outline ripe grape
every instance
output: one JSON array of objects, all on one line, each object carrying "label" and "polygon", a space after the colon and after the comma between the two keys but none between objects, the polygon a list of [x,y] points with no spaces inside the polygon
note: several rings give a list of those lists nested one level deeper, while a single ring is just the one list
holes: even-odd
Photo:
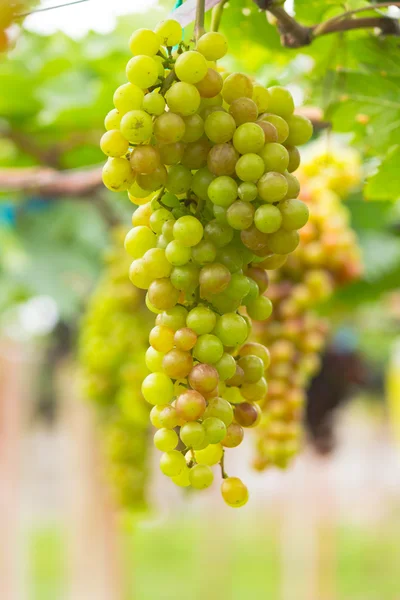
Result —
[{"label": "ripe grape", "polygon": [[154,134],[158,142],[165,144],[170,144],[178,142],[182,139],[185,133],[185,123],[182,117],[172,112],[166,112],[157,117],[154,123]]},{"label": "ripe grape", "polygon": [[176,398],[175,407],[178,415],[186,421],[195,421],[202,416],[206,408],[206,402],[203,396],[198,392],[194,390],[187,390]]},{"label": "ripe grape", "polygon": [[155,433],[154,438],[154,444],[157,449],[163,452],[169,452],[175,449],[178,443],[178,437],[175,431],[170,429],[162,428]]},{"label": "ripe grape", "polygon": [[285,143],[292,146],[296,146],[304,144],[309,141],[311,137],[313,132],[313,128],[310,120],[303,116],[295,114],[288,118],[287,122],[289,129],[289,133]]},{"label": "ripe grape", "polygon": [[221,460],[223,456],[224,451],[220,443],[210,444],[205,448],[201,450],[195,451],[195,459],[198,465],[203,465],[212,466],[218,464]]},{"label": "ripe grape", "polygon": [[123,158],[109,158],[102,171],[102,178],[105,186],[112,191],[124,191],[134,182],[134,175],[129,161]]},{"label": "ripe grape", "polygon": [[196,48],[207,60],[212,61],[218,60],[227,54],[228,46],[225,36],[218,32],[209,32],[202,35],[197,42]]},{"label": "ripe grape", "polygon": [[250,98],[245,97],[243,98],[238,98],[232,102],[229,108],[229,112],[233,117],[237,126],[242,124],[248,122],[256,121],[258,116],[258,111],[257,104]]},{"label": "ripe grape", "polygon": [[175,72],[178,78],[182,81],[191,84],[199,83],[206,75],[208,70],[207,62],[203,55],[195,51],[187,51],[178,56],[175,65]]},{"label": "ripe grape", "polygon": [[261,206],[255,211],[254,220],[256,226],[258,230],[264,233],[273,233],[278,230],[281,226],[282,222],[282,214],[278,207],[271,204],[266,204]]},{"label": "ripe grape", "polygon": [[224,352],[223,345],[221,341],[217,336],[210,334],[204,334],[199,336],[197,340],[193,350],[193,354],[198,361],[203,363],[212,364],[218,362],[221,358]]},{"label": "ripe grape", "polygon": [[234,100],[245,97],[252,98],[253,92],[253,85],[249,77],[243,74],[239,73],[233,73],[228,76],[225,80],[223,85],[222,94],[224,100],[230,105]]},{"label": "ripe grape", "polygon": [[196,88],[197,88],[200,94],[201,98],[214,98],[221,92],[223,85],[223,80],[221,76],[215,69],[209,68],[206,74],[203,79],[196,84]]},{"label": "ripe grape", "polygon": [[265,145],[265,137],[263,129],[256,123],[244,123],[237,128],[233,137],[233,144],[235,148],[240,154],[253,153],[259,153]]},{"label": "ripe grape", "polygon": [[289,164],[289,155],[287,149],[282,145],[277,143],[271,142],[273,143],[267,143],[261,151],[260,155],[264,162],[266,172],[267,171],[273,171],[277,172],[284,173],[287,168]]},{"label": "ripe grape", "polygon": [[172,450],[161,455],[160,464],[160,469],[166,476],[171,477],[179,475],[186,466],[185,458],[180,452],[176,450]]},{"label": "ripe grape", "polygon": [[182,28],[178,22],[172,19],[168,19],[163,21],[156,26],[155,31],[163,46],[170,47],[177,45],[181,41],[183,32],[182,33]]},{"label": "ripe grape", "polygon": [[252,225],[254,217],[255,210],[252,204],[247,202],[240,201],[236,201],[227,209],[227,222],[233,229],[237,230],[241,230],[248,229]]},{"label": "ripe grape", "polygon": [[132,168],[136,173],[145,174],[150,174],[154,172],[160,164],[160,155],[158,150],[154,147],[150,145],[140,145],[135,148],[131,154],[130,160]]},{"label": "ripe grape", "polygon": [[152,133],[153,127],[151,116],[142,110],[131,110],[124,115],[121,119],[120,129],[123,136],[130,142],[137,144],[145,142],[149,139]]},{"label": "ripe grape", "polygon": [[236,165],[239,158],[239,154],[230,143],[223,143],[221,144],[217,144],[209,150],[207,158],[207,165],[210,172],[217,176],[230,175],[234,174]]},{"label": "ripe grape", "polygon": [[202,465],[198,464],[193,467],[190,471],[189,476],[190,483],[193,488],[198,489],[203,489],[207,488],[212,484],[214,477],[213,473],[210,467],[206,465]]},{"label": "ripe grape", "polygon": [[170,111],[185,116],[193,115],[198,110],[200,103],[200,93],[194,85],[184,82],[177,82],[165,93],[165,98]]},{"label": "ripe grape", "polygon": [[206,136],[213,142],[219,144],[226,142],[232,139],[232,138],[236,129],[235,119],[229,114],[221,111],[216,111],[207,116],[204,125]]},{"label": "ripe grape", "polygon": [[213,180],[210,184],[208,188],[208,196],[211,201],[218,206],[227,207],[233,203],[237,197],[238,192],[238,188],[237,184],[234,179],[228,176],[219,176]]},{"label": "ripe grape", "polygon": [[247,487],[243,483],[239,478],[235,477],[229,477],[224,479],[221,486],[221,490],[222,496],[225,501],[229,506],[234,507],[240,507],[246,504],[248,500],[249,496]]},{"label": "ripe grape", "polygon": [[158,68],[156,63],[152,57],[144,55],[138,55],[129,60],[126,69],[126,74],[129,81],[134,84],[143,89],[148,88],[154,85],[158,78]]},{"label": "ripe grape", "polygon": [[160,44],[160,40],[158,36],[152,30],[148,29],[137,29],[131,36],[129,42],[129,46],[131,51],[133,55],[141,55],[154,56],[158,52]]},{"label": "ripe grape", "polygon": [[278,137],[276,141],[282,144],[284,142],[287,140],[289,133],[289,128],[288,124],[284,119],[277,115],[268,113],[262,116],[262,120],[266,121],[268,123],[272,124],[275,128],[277,132]]},{"label": "ripe grape", "polygon": [[[129,111],[141,109],[144,96],[142,89],[133,83],[127,83],[118,87],[114,93],[113,100],[115,107],[121,117]],[[116,128],[119,128],[119,124]]]},{"label": "ripe grape", "polygon": [[247,153],[242,155],[236,163],[235,167],[236,175],[244,182],[249,182],[256,183],[264,173],[266,167],[268,170],[268,166],[262,153],[261,152],[261,156],[253,153]]},{"label": "ripe grape", "polygon": [[294,111],[294,104],[293,99],[289,91],[282,87],[278,86],[275,86],[268,88],[269,96],[268,110],[273,113],[277,115],[286,119],[291,116]]},{"label": "ripe grape", "polygon": [[273,172],[266,172],[259,180],[257,186],[259,195],[262,200],[269,203],[274,203],[283,199],[288,191],[288,184],[286,178],[281,173]]},{"label": "ripe grape", "polygon": [[196,246],[201,240],[203,236],[203,227],[200,221],[191,215],[181,217],[175,222],[173,230],[174,238],[179,241],[183,245],[189,247]]}]

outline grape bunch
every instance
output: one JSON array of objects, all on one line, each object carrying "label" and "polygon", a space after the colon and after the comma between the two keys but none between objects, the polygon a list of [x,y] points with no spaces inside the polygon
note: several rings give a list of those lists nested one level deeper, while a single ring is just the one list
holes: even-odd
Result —
[{"label": "grape bunch", "polygon": [[[8,51],[12,46],[12,37],[10,31],[13,24],[18,16],[26,11],[30,6],[34,4],[34,1],[26,0],[0,0],[0,54]],[[19,24],[21,21],[18,17]]]},{"label": "grape bunch", "polygon": [[312,378],[320,369],[320,356],[325,347],[329,331],[329,323],[315,312],[315,306],[330,297],[336,288],[359,277],[362,269],[359,250],[356,237],[350,226],[348,209],[343,205],[339,192],[344,198],[360,179],[357,159],[343,165],[340,152],[334,153],[316,152],[298,173],[302,186],[302,197],[310,207],[310,219],[300,233],[301,243],[296,250],[278,270],[270,273],[269,295],[274,304],[274,313],[267,324],[258,326],[255,338],[269,345],[271,359],[268,396],[263,407],[263,415],[260,426],[257,430],[257,455],[254,465],[259,471],[272,465],[285,468],[301,446],[303,412],[307,390]]},{"label": "grape bunch", "polygon": [[114,247],[106,255],[106,270],[91,299],[81,325],[79,351],[84,395],[96,405],[104,441],[104,451],[109,475],[120,504],[127,509],[139,508],[145,504],[145,493],[149,432],[148,420],[149,408],[140,391],[140,385],[147,372],[144,358],[149,330],[151,326],[148,313],[144,307],[143,294],[132,286],[127,276],[129,262],[123,249],[123,241],[126,230],[115,229],[114,233]]},{"label": "grape bunch", "polygon": [[114,109],[106,116],[101,148],[109,158],[103,170],[103,183],[112,191],[128,191],[129,200],[138,207],[133,214],[133,227],[125,238],[125,248],[133,259],[129,272],[134,286],[147,290],[146,306],[157,315],[145,361],[151,373],[143,380],[142,393],[152,407],[150,418],[156,429],[154,444],[161,452],[160,470],[179,486],[201,489],[210,487],[214,476],[211,467],[219,462],[223,478],[221,494],[228,505],[236,507],[246,504],[249,491],[239,478],[226,476],[224,465],[224,449],[237,447],[242,441],[245,427],[256,427],[260,418],[260,403],[267,391],[265,371],[269,364],[268,350],[260,344],[247,342],[251,329],[251,320],[263,321],[271,315],[272,304],[265,294],[269,282],[265,269],[295,250],[299,242],[299,230],[308,221],[307,205],[297,199],[300,184],[292,173],[299,165],[298,145],[307,142],[313,133],[310,121],[294,113],[293,99],[287,90],[277,86],[266,89],[241,73],[221,73],[215,62],[227,53],[226,37],[214,31],[200,36],[193,51],[182,40],[182,28],[176,21],[163,21],[155,30],[140,29],[129,40],[133,56],[126,67],[127,82],[114,93]]}]

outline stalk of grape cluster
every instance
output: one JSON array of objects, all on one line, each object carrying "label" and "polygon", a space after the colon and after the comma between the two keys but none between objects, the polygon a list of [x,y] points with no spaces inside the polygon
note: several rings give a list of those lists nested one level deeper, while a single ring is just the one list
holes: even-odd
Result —
[{"label": "stalk of grape cluster", "polygon": [[213,483],[212,465],[220,464],[222,476],[221,494],[229,506],[242,506],[248,499],[247,487],[237,477],[228,477],[224,468],[224,450],[241,445],[245,428],[258,425],[261,413],[259,404],[267,392],[266,370],[269,364],[269,352],[260,344],[248,344],[252,320],[265,321],[272,313],[272,303],[265,294],[268,284],[264,261],[278,261],[298,246],[300,229],[308,219],[308,207],[297,199],[300,184],[292,173],[300,161],[297,146],[308,141],[312,134],[311,122],[295,113],[293,99],[287,89],[277,86],[266,89],[244,74],[222,72],[215,63],[227,53],[226,37],[216,32],[202,34],[193,50],[183,42],[181,25],[170,19],[159,24],[154,31],[142,28],[131,35],[130,48],[133,55],[126,67],[127,82],[114,92],[114,109],[106,116],[101,148],[109,158],[103,170],[103,181],[110,190],[126,191],[136,208],[124,246],[133,259],[129,273],[133,285],[146,291],[146,306],[157,315],[145,361],[151,373],[143,380],[142,393],[152,407],[150,418],[156,430],[154,444],[161,452],[160,470],[177,485],[205,489]]},{"label": "stalk of grape cluster", "polygon": [[317,152],[311,152],[311,159],[303,165],[298,174],[302,185],[302,198],[306,201],[310,211],[310,219],[300,233],[301,243],[296,250],[279,269],[270,273],[271,284],[268,292],[274,304],[274,312],[267,324],[258,326],[255,335],[257,340],[269,345],[271,357],[269,373],[269,391],[263,407],[263,414],[260,425],[257,430],[255,468],[261,470],[272,465],[285,468],[300,449],[303,435],[302,424],[307,388],[320,367],[320,356],[325,347],[329,332],[329,322],[317,314],[314,307],[329,298],[338,287],[359,277],[362,271],[359,250],[356,237],[349,224],[349,214],[341,199],[360,181],[357,157],[340,149],[335,152],[319,151],[317,146]]},{"label": "stalk of grape cluster", "polygon": [[100,428],[105,441],[104,450],[109,476],[119,504],[127,509],[138,509],[145,505],[148,457],[149,423],[149,408],[140,391],[140,385],[147,372],[144,358],[151,320],[144,306],[143,294],[132,286],[127,276],[128,261],[123,248],[124,231],[117,229],[113,232],[115,240],[114,247],[106,254],[106,267],[103,276],[93,294],[81,325],[79,344],[79,354],[84,395],[96,406]]}]

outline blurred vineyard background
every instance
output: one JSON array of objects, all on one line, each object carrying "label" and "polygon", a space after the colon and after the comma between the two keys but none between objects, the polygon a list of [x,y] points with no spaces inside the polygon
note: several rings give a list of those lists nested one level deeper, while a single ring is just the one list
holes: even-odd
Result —
[{"label": "blurred vineyard background", "polygon": [[[129,229],[133,205],[109,193],[101,184],[100,165],[103,159],[98,143],[114,89],[124,81],[128,37],[135,28],[153,26],[173,9],[171,0],[92,2],[31,15],[10,33],[14,47],[0,58],[0,529],[4,532],[0,560],[0,587],[3,600],[91,599],[112,600],[198,599],[399,600],[400,534],[400,191],[400,68],[398,38],[360,31],[325,37],[299,49],[282,48],[277,30],[250,0],[230,0],[224,11],[221,28],[229,39],[231,52],[223,66],[252,74],[264,83],[288,85],[298,105],[304,103],[316,125],[315,137],[304,156],[330,153],[338,158],[333,170],[317,166],[315,194],[336,188],[348,210],[348,219],[359,240],[364,273],[315,307],[319,318],[328,318],[331,332],[321,377],[312,383],[308,403],[335,408],[318,431],[309,414],[310,443],[289,471],[251,469],[254,447],[251,438],[236,458],[235,471],[246,474],[252,501],[239,512],[222,506],[214,489],[197,495],[173,488],[153,469],[156,459],[145,426],[147,410],[137,404],[128,431],[124,419],[143,369],[137,351],[148,332],[142,302],[120,276],[127,269],[119,232]],[[85,345],[81,322],[96,340],[92,377],[83,388],[102,408],[96,412],[83,398],[77,364]],[[296,15],[307,25],[343,11],[340,2],[320,3],[295,0]],[[123,454],[132,435],[142,443]],[[109,400],[117,398],[118,412],[106,407]],[[350,0],[346,8],[356,8],[366,3]],[[110,456],[115,458],[114,469],[107,468]],[[109,480],[118,482],[119,498]],[[119,502],[130,510],[114,511]],[[101,395],[100,377],[108,386]]]}]

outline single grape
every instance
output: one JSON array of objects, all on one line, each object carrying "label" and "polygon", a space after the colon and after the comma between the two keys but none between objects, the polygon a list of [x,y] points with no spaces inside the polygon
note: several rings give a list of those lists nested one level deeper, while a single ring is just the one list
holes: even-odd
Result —
[{"label": "single grape", "polygon": [[241,230],[248,229],[252,224],[254,219],[255,209],[251,203],[238,200],[233,203],[227,210],[227,222],[233,229],[237,230]]},{"label": "single grape", "polygon": [[267,171],[273,171],[277,172],[284,173],[288,166],[289,162],[289,155],[287,149],[283,145],[276,143],[267,143],[261,151],[260,155],[264,162],[266,172]]},{"label": "single grape", "polygon": [[240,357],[238,361],[238,365],[242,368],[244,375],[244,383],[256,383],[260,378],[264,376],[264,371],[265,369],[263,360],[259,356],[248,354]]},{"label": "single grape", "polygon": [[164,224],[170,220],[174,221],[173,216],[169,210],[164,208],[160,208],[155,210],[150,217],[150,227],[155,233],[160,234],[162,231]]},{"label": "single grape", "polygon": [[157,91],[153,91],[153,92],[145,94],[143,99],[141,108],[148,113],[155,116],[159,116],[164,113],[166,103],[163,96]]},{"label": "single grape", "polygon": [[201,168],[194,174],[192,182],[192,190],[197,196],[203,200],[208,200],[208,188],[211,182],[215,177],[215,175],[209,171],[210,170],[206,167]]},{"label": "single grape", "polygon": [[185,128],[185,133],[182,139],[183,142],[188,143],[194,142],[198,140],[203,135],[204,131],[204,122],[199,114],[194,114],[184,118]]},{"label": "single grape", "polygon": [[252,342],[248,342],[240,348],[239,352],[239,356],[246,356],[251,355],[258,356],[262,360],[264,365],[264,369],[268,369],[270,362],[270,354],[267,348],[260,343]]},{"label": "single grape", "polygon": [[[160,157],[161,162],[165,165],[174,165],[180,163],[183,157],[185,150],[185,144],[181,142],[174,142],[172,143],[162,144],[158,146]],[[169,112],[164,114],[170,114]]]},{"label": "single grape", "polygon": [[164,475],[166,475],[169,477],[178,476],[183,470],[186,466],[186,462],[184,456],[179,451],[174,450],[166,452],[161,456],[160,463],[160,468]]},{"label": "single grape", "polygon": [[265,138],[265,143],[273,143],[278,142],[278,132],[276,128],[272,123],[259,119],[256,123],[263,129]]},{"label": "single grape", "polygon": [[240,73],[232,73],[225,79],[222,91],[222,95],[224,100],[230,105],[234,100],[244,97],[252,98],[253,92],[253,85],[251,79],[245,75]]},{"label": "single grape", "polygon": [[160,158],[159,151],[154,147],[150,145],[140,145],[135,148],[132,152],[130,158],[131,165],[134,171],[141,174],[150,174],[154,172],[160,164]]},{"label": "single grape", "polygon": [[302,145],[309,141],[312,136],[313,131],[313,127],[311,121],[305,117],[301,115],[294,114],[287,119],[289,130],[289,134],[286,140],[286,143],[291,146],[295,146]]},{"label": "single grape", "polygon": [[182,379],[188,376],[192,369],[193,364],[193,360],[191,354],[182,350],[175,348],[166,353],[163,359],[163,371],[172,379]]},{"label": "single grape", "polygon": [[221,445],[229,448],[233,448],[239,446],[243,440],[244,434],[243,428],[239,424],[235,423],[231,423],[227,428],[227,432],[225,438],[221,441]]},{"label": "single grape", "polygon": [[163,325],[171,328],[174,332],[186,326],[186,320],[188,313],[187,309],[183,306],[179,305],[166,310],[157,317],[156,324],[159,325]]},{"label": "single grape", "polygon": [[205,306],[199,305],[194,308],[187,314],[186,323],[187,327],[191,329],[198,335],[202,335],[210,332],[214,329],[216,322],[216,315],[212,310]]},{"label": "single grape", "polygon": [[155,372],[157,373],[152,373],[145,378],[142,384],[141,391],[146,401],[153,405],[169,403],[173,398],[174,390],[173,384],[170,378],[165,374],[161,372]]},{"label": "single grape", "polygon": [[236,200],[238,192],[238,188],[237,184],[234,179],[228,176],[219,176],[213,180],[210,184],[208,188],[208,196],[211,201],[218,206],[227,207],[229,206]]},{"label": "single grape", "polygon": [[[233,242],[218,250],[217,255],[217,261],[227,267],[231,273],[235,273],[243,268],[243,254],[240,248],[236,247]],[[232,276],[227,289],[228,289],[232,282],[233,274]]]},{"label": "single grape", "polygon": [[141,55],[154,56],[158,52],[160,44],[160,40],[158,36],[152,30],[148,29],[137,29],[131,36],[129,42],[129,46],[131,51],[133,55]]},{"label": "single grape", "polygon": [[234,507],[240,507],[246,504],[248,500],[249,496],[248,489],[239,478],[233,477],[229,477],[224,479],[221,485],[221,490],[222,496],[224,500],[229,506]]},{"label": "single grape", "polygon": [[[127,83],[118,87],[114,93],[113,100],[114,105],[121,117],[128,112],[134,110],[138,110],[142,107],[142,103],[144,98],[144,92],[136,85],[132,83]],[[120,120],[117,128],[119,128]]]},{"label": "single grape", "polygon": [[199,82],[206,76],[208,68],[206,60],[203,55],[195,51],[186,51],[178,56],[175,63],[175,72],[178,78],[183,82],[194,84]]},{"label": "single grape", "polygon": [[246,202],[250,202],[254,201],[257,197],[258,193],[257,187],[254,183],[248,182],[244,182],[239,185],[238,190],[238,195],[241,200]]},{"label": "single grape", "polygon": [[287,255],[280,255],[270,254],[272,255],[266,257],[260,264],[264,269],[269,270],[274,270],[279,268],[284,265],[287,259]]},{"label": "single grape", "polygon": [[100,141],[100,147],[104,154],[111,157],[120,157],[124,156],[127,152],[129,148],[129,143],[122,135],[119,130],[108,130],[102,137]]},{"label": "single grape", "polygon": [[195,421],[202,416],[206,408],[206,402],[203,396],[198,392],[194,390],[186,390],[185,392],[179,395],[175,403],[176,410],[179,416],[186,421]]},{"label": "single grape", "polygon": [[243,397],[248,401],[253,402],[258,402],[264,400],[268,391],[268,384],[264,376],[255,383],[244,383],[241,387],[241,393]]},{"label": "single grape", "polygon": [[263,113],[268,109],[269,105],[270,95],[268,90],[263,86],[259,84],[253,84],[253,93],[252,98],[256,105],[259,113]]},{"label": "single grape", "polygon": [[257,404],[253,404],[245,402],[236,406],[234,412],[237,423],[243,427],[249,428],[258,425],[261,419],[261,409]]},{"label": "single grape", "polygon": [[171,328],[164,325],[157,325],[150,330],[149,338],[149,342],[154,349],[160,352],[165,353],[170,351],[174,346],[174,330]]},{"label": "single grape", "polygon": [[168,278],[156,279],[151,283],[148,289],[149,299],[152,304],[159,310],[166,310],[171,308],[177,304],[179,297],[179,292],[172,284]]},{"label": "single grape", "polygon": [[147,350],[145,356],[145,360],[147,368],[152,372],[162,371],[162,360],[165,354],[156,350],[150,346]]},{"label": "single grape", "polygon": [[195,451],[195,458],[196,462],[200,465],[205,465],[212,466],[218,464],[221,460],[224,452],[222,447],[220,443],[215,444],[209,444],[205,449]]},{"label": "single grape", "polygon": [[234,358],[230,354],[224,353],[220,360],[216,363],[214,365],[218,372],[221,381],[225,381],[233,376],[236,368],[236,362]]},{"label": "single grape", "polygon": [[236,175],[244,182],[251,182],[256,183],[260,177],[264,174],[265,168],[265,160],[264,162],[262,152],[260,156],[253,153],[247,153],[242,155],[236,163],[235,167]]},{"label": "single grape", "polygon": [[258,109],[256,103],[252,99],[244,97],[234,100],[230,106],[229,111],[233,117],[237,126],[247,122],[253,122],[257,120],[258,114]]},{"label": "single grape", "polygon": [[250,302],[246,305],[248,315],[252,319],[258,321],[264,321],[269,318],[272,313],[272,303],[267,297],[263,296],[259,296],[254,300]]},{"label": "single grape", "polygon": [[193,367],[190,373],[188,378],[190,386],[194,389],[202,394],[206,394],[213,391],[217,387],[219,380],[218,372],[215,367],[205,364],[198,364]]},{"label": "single grape", "polygon": [[158,68],[157,64],[152,57],[144,55],[138,55],[129,60],[126,69],[126,73],[128,81],[143,89],[153,86],[158,81]]},{"label": "single grape", "polygon": [[282,228],[289,231],[302,228],[307,223],[309,215],[309,210],[306,204],[300,200],[293,198],[294,199],[284,200],[278,205],[282,216]]},{"label": "single grape", "polygon": [[134,258],[140,258],[150,249],[155,247],[156,243],[156,237],[149,227],[145,226],[138,226],[130,230],[126,236],[124,244],[127,252]]},{"label": "single grape", "polygon": [[209,364],[213,364],[220,360],[224,352],[222,343],[219,338],[214,335],[210,334],[199,335],[196,344],[193,350],[193,354],[196,359],[200,362]]},{"label": "single grape", "polygon": [[133,261],[130,267],[129,272],[129,277],[134,286],[140,289],[148,289],[152,282],[152,278],[147,271],[144,261],[142,259],[138,259]]},{"label": "single grape", "polygon": [[151,116],[144,111],[140,110],[133,110],[126,113],[121,120],[120,129],[123,136],[132,143],[139,144],[147,141],[150,137],[152,133],[153,127]]},{"label": "single grape", "polygon": [[294,230],[288,231],[281,229],[273,233],[269,237],[269,246],[272,251],[277,254],[289,254],[295,250],[299,243],[299,236],[298,232]]},{"label": "single grape", "polygon": [[265,145],[265,137],[263,129],[256,123],[244,123],[237,128],[233,136],[233,144],[235,148],[240,154],[253,153],[259,153]]},{"label": "single grape", "polygon": [[258,230],[264,233],[273,233],[278,230],[281,226],[282,222],[282,216],[281,212],[278,207],[271,204],[266,204],[259,207],[255,212],[254,218],[254,222]]},{"label": "single grape", "polygon": [[121,117],[121,115],[117,109],[112,109],[106,116],[104,122],[105,129],[108,131],[111,130],[119,129],[120,125]]},{"label": "single grape", "polygon": [[202,35],[197,41],[196,50],[202,54],[207,60],[212,61],[218,60],[223,57],[227,53],[228,47],[227,41],[224,35],[218,32],[209,32]]},{"label": "single grape", "polygon": [[244,275],[240,273],[233,273],[231,277],[231,281],[226,289],[225,293],[229,298],[242,300],[249,292],[251,284],[249,278]]},{"label": "single grape", "polygon": [[285,119],[291,116],[294,111],[294,102],[292,96],[288,90],[283,87],[277,86],[272,87],[268,88],[269,96],[269,101],[268,110],[272,113],[276,114]]},{"label": "single grape", "polygon": [[188,487],[190,486],[190,482],[189,478],[190,470],[187,466],[181,472],[180,474],[171,478],[174,484],[175,484],[180,487]]},{"label": "single grape", "polygon": [[241,316],[235,313],[229,313],[222,315],[218,321],[214,330],[214,334],[220,339],[224,346],[233,347],[243,344],[247,339],[249,332],[246,320]]},{"label": "single grape", "polygon": [[210,487],[213,481],[214,477],[213,473],[210,467],[206,465],[197,464],[190,469],[189,478],[191,486],[196,489],[204,489]]},{"label": "single grape", "polygon": [[166,112],[155,119],[154,126],[154,134],[156,138],[160,143],[167,144],[175,143],[180,141],[184,135],[185,131],[185,123],[182,117],[172,112]]},{"label": "single grape", "polygon": [[256,282],[259,289],[260,294],[264,293],[268,287],[269,281],[268,275],[264,269],[256,266],[251,266],[253,267],[248,268],[246,272],[247,277],[252,279]]},{"label": "single grape", "polygon": [[210,150],[210,144],[208,140],[203,138],[198,140],[195,142],[187,144],[185,150],[184,155],[182,158],[182,164],[191,170],[196,170],[201,168],[205,166],[207,161],[208,154]]},{"label": "single grape", "polygon": [[137,182],[142,189],[150,191],[155,191],[159,189],[165,185],[167,180],[167,171],[163,164],[158,165],[151,174],[143,174],[141,173],[137,175]]},{"label": "single grape", "polygon": [[209,68],[204,78],[196,84],[196,88],[197,88],[200,94],[201,98],[213,98],[218,95],[221,91],[223,86],[223,80],[221,76],[215,69]]},{"label": "single grape", "polygon": [[203,236],[203,227],[201,223],[197,218],[190,215],[181,217],[175,222],[173,231],[175,239],[179,241],[183,245],[189,247],[196,246],[201,240]]},{"label": "single grape", "polygon": [[217,252],[216,248],[212,242],[206,240],[202,240],[195,246],[191,248],[191,257],[197,264],[202,265],[209,263],[214,262]]},{"label": "single grape", "polygon": [[205,439],[205,430],[202,424],[195,422],[190,422],[183,425],[180,430],[180,438],[185,446],[191,448],[196,449],[201,447]]},{"label": "single grape", "polygon": [[286,145],[287,150],[289,155],[289,163],[287,168],[290,173],[294,171],[299,167],[300,163],[300,155],[299,151],[296,146],[294,146]]},{"label": "single grape", "polygon": [[289,127],[287,122],[281,117],[277,115],[273,114],[264,114],[261,119],[272,124],[275,128],[277,132],[278,137],[277,142],[282,143],[286,141],[288,137],[289,133]]},{"label": "single grape", "polygon": [[183,265],[174,267],[171,274],[171,282],[176,289],[189,293],[193,293],[198,286],[199,282],[199,269],[195,264],[190,263]]},{"label": "single grape", "polygon": [[168,19],[161,22],[156,26],[155,31],[158,37],[161,41],[161,44],[167,47],[171,47],[179,44],[182,39],[183,32],[180,23],[172,19]]},{"label": "single grape", "polygon": [[257,229],[254,224],[246,230],[241,231],[240,236],[241,236],[241,240],[246,247],[251,250],[254,254],[263,256],[262,255],[268,252],[268,236]]},{"label": "single grape", "polygon": [[229,283],[231,278],[231,275],[227,267],[219,263],[211,263],[213,264],[208,264],[202,267],[200,271],[199,280],[201,288],[201,294],[209,295],[210,294],[217,294],[225,290]]},{"label": "single grape", "polygon": [[228,113],[220,111],[217,111],[210,114],[205,120],[204,127],[207,137],[213,142],[219,144],[227,142],[232,139],[236,129],[236,124],[234,118]]},{"label": "single grape", "polygon": [[165,93],[165,98],[170,111],[177,113],[183,116],[187,116],[192,115],[197,112],[200,104],[200,93],[194,85],[184,82],[177,82],[171,86],[171,88]]},{"label": "single grape", "polygon": [[190,189],[191,185],[192,177],[191,171],[186,167],[182,165],[174,165],[169,169],[167,178],[166,187],[168,191],[174,194],[180,195],[186,192]]},{"label": "single grape", "polygon": [[273,203],[282,200],[285,196],[288,190],[288,184],[286,178],[281,173],[273,172],[266,172],[259,180],[257,186],[259,195],[262,200],[269,203]]},{"label": "single grape", "polygon": [[187,351],[191,350],[194,346],[197,340],[197,334],[193,330],[188,327],[184,327],[179,329],[175,332],[174,339],[175,344],[177,348]]},{"label": "single grape", "polygon": [[134,180],[134,174],[131,168],[130,162],[124,158],[108,158],[108,159],[102,170],[102,179],[105,186],[112,191],[118,192],[128,189]]},{"label": "single grape", "polygon": [[230,142],[229,143],[217,144],[211,148],[211,149],[208,153],[207,160],[207,164],[209,171],[218,176],[231,175],[235,173],[235,167],[239,158],[239,155]]},{"label": "single grape", "polygon": [[175,431],[170,429],[162,428],[155,433],[154,438],[154,444],[157,449],[163,452],[169,452],[175,449],[178,443],[178,437]]},{"label": "single grape", "polygon": [[185,246],[178,241],[174,240],[169,242],[165,250],[165,255],[168,261],[174,266],[180,266],[184,265],[188,263],[191,257],[191,251],[189,247]]}]

